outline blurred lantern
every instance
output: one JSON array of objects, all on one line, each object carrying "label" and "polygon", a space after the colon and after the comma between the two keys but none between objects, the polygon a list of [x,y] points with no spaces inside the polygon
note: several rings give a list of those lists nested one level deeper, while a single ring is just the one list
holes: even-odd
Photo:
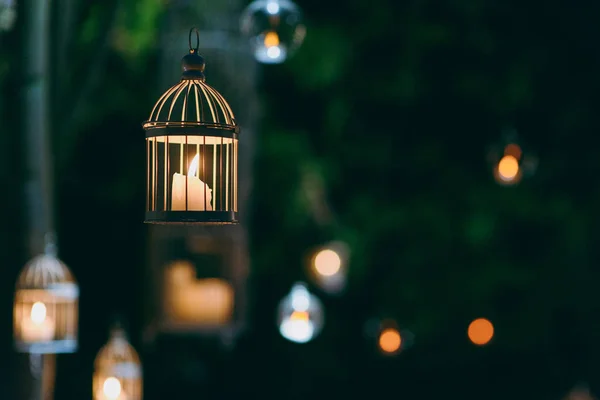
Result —
[{"label": "blurred lantern", "polygon": [[414,336],[409,330],[401,330],[395,321],[390,319],[378,320],[374,319],[369,321],[368,321],[365,327],[367,336],[370,340],[374,340],[381,355],[390,356],[396,355],[413,343]]},{"label": "blurred lantern", "polygon": [[195,333],[206,336],[215,336],[227,341],[235,337],[242,327],[244,319],[245,284],[247,275],[246,260],[238,247],[239,242],[232,233],[220,229],[211,233],[207,232],[197,233],[182,230],[181,236],[160,231],[165,235],[163,245],[155,247],[163,251],[155,254],[152,262],[156,267],[155,282],[158,287],[150,292],[160,293],[158,319],[152,324],[161,333]]},{"label": "blurred lantern", "polygon": [[281,302],[278,310],[279,316],[278,318],[279,330],[282,336],[288,340],[298,343],[304,343],[308,342],[318,335],[322,328],[324,320],[323,313],[323,306],[319,299],[309,292],[305,284],[301,283],[295,283],[288,295]]},{"label": "blurred lantern", "polygon": [[214,277],[198,279],[195,265],[188,261],[175,261],[165,268],[165,307],[167,312],[176,320],[197,325],[216,326],[227,324],[231,319],[233,313],[234,297],[234,289],[226,280]]},{"label": "blurred lantern", "polygon": [[[183,74],[181,81],[165,92],[154,106],[149,119],[143,125],[146,132],[147,176],[146,223],[232,224],[238,222],[238,126],[231,108],[221,94],[205,83],[205,61],[198,53],[199,36],[197,29],[191,29],[189,39],[190,53],[182,58]],[[197,46],[192,48],[192,35],[195,31],[197,38]]]},{"label": "blurred lantern", "polygon": [[473,344],[480,346],[486,345],[490,342],[494,335],[494,328],[492,323],[488,320],[484,318],[479,318],[472,321],[469,326],[467,332],[469,338]]},{"label": "blurred lantern", "polygon": [[321,247],[314,252],[310,260],[310,275],[314,281],[320,288],[329,293],[334,294],[340,293],[345,288],[347,277],[347,267],[349,256],[349,250],[347,245],[342,242],[333,242]]},{"label": "blurred lantern", "polygon": [[300,47],[306,35],[306,29],[302,22],[301,12],[297,5],[288,0],[256,0],[247,7],[241,18],[241,31],[250,41],[250,45],[257,61],[268,64],[282,63]]},{"label": "blurred lantern", "polygon": [[55,248],[51,244],[47,246],[45,254],[36,257],[25,266],[17,281],[14,303],[14,336],[16,349],[21,352],[40,354],[72,353],[77,350],[77,341],[78,307],[79,289],[69,269],[56,257]]},{"label": "blurred lantern", "polygon": [[595,397],[590,393],[589,388],[586,384],[579,384],[569,392],[564,398],[564,400],[595,400]]},{"label": "blurred lantern", "polygon": [[94,400],[142,400],[142,370],[140,360],[138,354],[128,341],[125,333],[119,326],[112,329],[109,341],[99,352],[96,358],[95,363],[93,382],[93,395]]},{"label": "blurred lantern", "polygon": [[11,30],[14,25],[17,16],[16,9],[15,0],[0,0],[0,31],[7,31]]},{"label": "blurred lantern", "polygon": [[537,159],[531,154],[525,154],[518,140],[514,131],[510,131],[505,136],[504,140],[498,145],[493,147],[489,155],[489,159],[492,165],[494,177],[499,184],[506,185],[513,185],[519,183],[523,177],[529,176],[533,174],[537,166]]}]

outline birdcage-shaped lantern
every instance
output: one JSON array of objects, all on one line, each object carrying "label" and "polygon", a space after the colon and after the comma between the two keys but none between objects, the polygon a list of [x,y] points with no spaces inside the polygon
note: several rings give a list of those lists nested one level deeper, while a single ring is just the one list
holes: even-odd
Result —
[{"label": "birdcage-shaped lantern", "polygon": [[112,329],[110,338],[108,342],[99,352],[96,358],[94,367],[93,388],[93,395],[94,400],[141,400],[143,391],[142,370],[141,363],[138,354],[128,341],[125,333],[123,329],[118,326]]},{"label": "birdcage-shaped lantern", "polygon": [[238,222],[238,140],[239,128],[229,104],[220,93],[206,83],[204,74],[205,64],[203,57],[198,54],[198,46],[192,48],[192,33],[199,33],[193,28],[190,32],[190,51],[182,60],[183,74],[180,82],[169,89],[161,96],[143,126],[146,133],[147,175],[147,202],[145,222],[169,224],[177,223],[198,224],[232,224]]},{"label": "birdcage-shaped lantern", "polygon": [[77,350],[78,316],[78,308],[79,288],[67,266],[63,263],[53,254],[47,253],[36,257],[27,264],[17,280],[14,302],[14,338],[17,351],[29,353],[42,354],[73,353]]}]

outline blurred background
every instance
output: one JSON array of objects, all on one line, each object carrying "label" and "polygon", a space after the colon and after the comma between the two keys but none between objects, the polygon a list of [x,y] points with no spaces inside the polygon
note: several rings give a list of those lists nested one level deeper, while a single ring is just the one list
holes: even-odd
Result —
[{"label": "blurred background", "polygon": [[[440,2],[417,0],[328,1],[297,0],[299,20],[287,20],[296,36],[260,36],[262,45],[289,45],[287,57],[272,51],[261,59],[256,39],[272,20],[244,16],[247,0],[163,0],[0,0],[0,168],[2,224],[0,230],[0,399],[19,400],[29,386],[27,356],[14,351],[12,321],[15,283],[22,268],[36,254],[35,242],[46,228],[40,219],[52,219],[60,256],[80,284],[78,352],[57,356],[54,399],[91,399],[94,361],[118,315],[141,359],[144,372],[144,398],[263,399],[332,399],[374,397],[492,399],[562,399],[579,384],[597,393],[600,383],[600,278],[598,154],[600,68],[598,3],[447,0]],[[188,31],[194,25],[200,30],[200,51],[206,58],[206,80],[229,101],[241,127],[240,161],[242,225],[232,229],[178,228],[144,225],[145,179],[144,121],[163,92],[180,80],[180,59],[188,50]],[[324,324],[297,342],[281,334],[287,296],[296,282],[305,282]],[[169,272],[174,268],[190,280],[225,283],[193,298],[178,315],[169,301]],[[33,83],[42,73],[49,102],[43,105]],[[476,318],[486,318],[494,327],[486,325],[468,329]]]}]

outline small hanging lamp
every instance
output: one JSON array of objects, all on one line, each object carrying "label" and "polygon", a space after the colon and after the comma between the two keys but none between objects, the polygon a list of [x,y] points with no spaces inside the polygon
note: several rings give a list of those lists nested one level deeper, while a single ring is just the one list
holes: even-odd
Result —
[{"label": "small hanging lamp", "polygon": [[108,342],[99,352],[95,361],[94,375],[93,380],[93,395],[94,400],[141,400],[143,387],[142,376],[142,368],[138,354],[128,341],[124,330],[118,326],[112,329],[110,338]]},{"label": "small hanging lamp", "polygon": [[[230,106],[220,93],[205,82],[205,60],[198,54],[199,34],[197,28],[191,28],[189,36],[190,53],[182,58],[183,74],[180,82],[169,89],[159,99],[143,126],[146,134],[147,176],[146,223],[179,224],[234,224],[238,222],[238,139],[239,129]],[[192,46],[192,33],[196,34],[196,47]]]},{"label": "small hanging lamp", "polygon": [[25,266],[17,281],[14,303],[14,338],[17,351],[26,353],[41,354],[74,353],[77,349],[77,333],[79,288],[67,266],[56,257],[55,247],[51,244],[46,247],[45,254],[36,257]]},{"label": "small hanging lamp", "polygon": [[297,282],[293,286],[289,293],[280,303],[278,309],[278,322],[280,334],[287,340],[297,343],[307,343],[315,337],[321,332],[324,321],[324,315],[323,306],[320,300],[308,290],[307,286],[303,283]]}]

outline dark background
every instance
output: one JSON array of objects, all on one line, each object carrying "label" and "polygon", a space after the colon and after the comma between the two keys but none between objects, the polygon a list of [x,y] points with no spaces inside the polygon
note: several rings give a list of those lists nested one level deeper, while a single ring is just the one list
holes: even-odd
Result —
[{"label": "dark background", "polygon": [[[143,345],[148,226],[144,225],[144,143],[141,125],[164,87],[158,78],[161,49],[158,39],[168,3],[156,0],[79,2],[71,18],[66,50],[53,40],[52,111],[55,210],[60,256],[76,276],[81,289],[79,353],[59,357],[56,399],[90,399],[94,355],[105,342],[113,313],[126,316],[133,344],[146,362],[146,398],[270,399],[396,397],[481,399],[558,399],[581,380],[596,390],[600,371],[598,207],[600,200],[598,118],[600,6],[593,2],[348,0],[344,1],[301,0],[309,33],[297,54],[282,66],[261,66],[256,84],[262,112],[256,138],[252,211],[249,227],[251,270],[248,325],[232,350],[221,349],[208,338],[185,338],[163,346],[159,355]],[[12,302],[17,274],[28,259],[23,177],[23,141],[21,117],[22,30],[18,20],[12,30],[0,33],[0,255],[0,398],[11,399],[19,360],[12,347]],[[305,279],[306,251],[332,239],[343,240],[351,247],[348,289],[342,297],[330,297],[314,288],[325,305],[325,327],[318,339],[301,346],[280,338],[275,322],[277,304],[295,281]],[[540,159],[536,173],[513,188],[496,184],[487,154],[511,127],[516,130],[524,151]],[[392,359],[379,356],[375,340],[365,336],[365,321],[391,317],[415,335],[414,344]],[[324,223],[315,218],[302,181],[313,174],[321,179],[332,214]],[[490,346],[479,348],[467,341],[468,322],[482,315],[492,320],[497,332]],[[60,37],[65,1],[53,3],[53,37]],[[178,353],[197,354],[197,361],[178,364]]]}]

